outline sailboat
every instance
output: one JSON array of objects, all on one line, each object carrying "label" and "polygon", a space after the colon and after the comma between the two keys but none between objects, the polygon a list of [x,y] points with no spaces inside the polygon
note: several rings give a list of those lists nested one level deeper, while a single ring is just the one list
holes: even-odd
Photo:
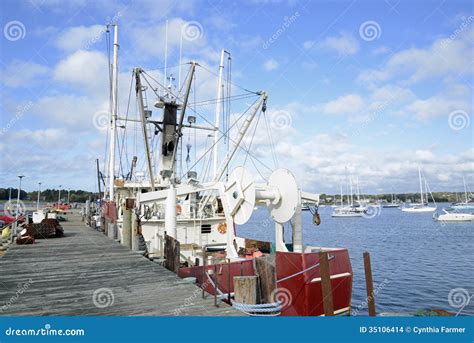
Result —
[{"label": "sailboat", "polygon": [[[429,206],[428,191],[428,187],[426,179],[422,176],[421,169],[419,168],[418,167],[419,177],[420,193],[421,199],[420,203],[416,204],[412,204],[408,207],[404,207],[400,209],[404,212],[431,212],[435,211],[437,207],[435,206]],[[426,191],[424,195],[423,186],[423,179],[425,185]],[[433,201],[434,203],[434,198]]]},{"label": "sailboat", "polygon": [[362,217],[364,212],[364,208],[359,207],[355,206],[353,200],[352,183],[352,179],[350,179],[350,198],[348,195],[348,204],[344,205],[344,199],[342,191],[342,183],[341,186],[341,206],[334,208],[334,209],[331,215],[333,217],[345,217],[343,218],[352,217]]},{"label": "sailboat", "polygon": [[464,176],[463,175],[464,193],[464,201],[460,202],[457,202],[451,205],[451,208],[457,210],[474,210],[474,203],[469,201],[470,199],[468,198],[467,187]]},{"label": "sailboat", "polygon": [[395,197],[393,193],[391,195],[391,201],[390,203],[384,202],[382,205],[383,208],[398,208],[400,207],[400,203]]}]

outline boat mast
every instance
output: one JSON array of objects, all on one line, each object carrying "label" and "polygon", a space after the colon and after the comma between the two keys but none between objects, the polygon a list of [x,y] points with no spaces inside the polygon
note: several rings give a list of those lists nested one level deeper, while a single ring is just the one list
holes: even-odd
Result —
[{"label": "boat mast", "polygon": [[344,204],[343,197],[343,187],[341,182],[340,187],[341,203],[341,208]]},{"label": "boat mast", "polygon": [[116,134],[116,124],[118,108],[118,98],[117,100],[118,92],[118,51],[119,47],[118,40],[118,28],[117,24],[113,24],[114,28],[114,36],[113,59],[112,82],[112,102],[111,125],[111,140],[110,145],[109,168],[109,200],[112,201],[114,200],[114,189],[115,167]]},{"label": "boat mast", "polygon": [[213,158],[213,175],[214,179],[217,175],[218,163],[218,151],[219,133],[220,123],[222,92],[223,94],[223,85],[222,81],[223,77],[224,61],[225,50],[223,48],[221,51],[221,56],[220,60],[219,69],[217,89],[217,96],[216,100],[217,100],[216,106],[215,117],[215,130],[214,135]]},{"label": "boat mast", "polygon": [[147,160],[147,165],[152,191],[155,189],[153,169],[151,158],[149,143],[148,137],[148,133],[146,125],[147,123],[147,117],[145,111],[143,96],[142,92],[143,88],[141,84],[141,80],[140,75],[143,70],[139,68],[135,68],[134,72],[136,80],[136,93],[137,99],[141,120],[143,137],[144,141],[145,149],[145,153]]},{"label": "boat mast", "polygon": [[352,208],[353,204],[353,192],[352,179],[352,175],[349,179],[350,185],[350,205]]},{"label": "boat mast", "polygon": [[423,192],[422,183],[421,170],[419,166],[418,170],[419,172],[419,181],[421,197],[421,203],[423,206],[424,202]]},{"label": "boat mast", "polygon": [[463,180],[464,190],[465,198],[465,202],[466,206],[468,204],[467,189],[467,188],[464,175],[463,176]]},{"label": "boat mast", "polygon": [[176,130],[174,148],[172,153],[171,166],[171,172],[174,177],[175,175],[175,165],[176,161],[175,160],[180,138],[181,138],[184,119],[192,84],[196,67],[198,64],[194,61],[192,61],[191,64],[188,81],[186,87],[183,100],[181,112],[177,128]]}]

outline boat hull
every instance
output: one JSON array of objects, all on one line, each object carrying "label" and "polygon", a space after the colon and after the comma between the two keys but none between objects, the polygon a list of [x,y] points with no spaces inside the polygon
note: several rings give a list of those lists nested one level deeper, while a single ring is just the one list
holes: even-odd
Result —
[{"label": "boat hull", "polygon": [[[324,314],[319,264],[319,252],[298,253],[292,252],[275,252],[275,264],[276,286],[274,293],[275,300],[281,301],[282,305],[281,316],[320,316]],[[179,268],[178,275],[182,277],[195,277],[199,286],[210,294],[222,293],[226,295],[233,292],[233,276],[251,276],[256,275],[253,258],[240,261],[203,266]],[[336,315],[349,314],[351,304],[352,282],[352,271],[348,251],[344,249],[325,249],[328,253],[334,311]],[[212,278],[206,275],[205,271],[210,272]]]},{"label": "boat hull", "polygon": [[414,213],[429,212],[433,212],[437,209],[434,207],[424,207],[422,208],[402,208],[401,211],[406,212]]}]

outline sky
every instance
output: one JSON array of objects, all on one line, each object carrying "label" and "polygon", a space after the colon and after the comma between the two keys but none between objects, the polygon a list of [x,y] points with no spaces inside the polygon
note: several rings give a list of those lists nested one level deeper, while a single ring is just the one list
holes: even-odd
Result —
[{"label": "sky", "polygon": [[[170,1],[4,0],[0,4],[2,34],[0,41],[1,102],[0,107],[0,187],[17,186],[19,174],[25,174],[23,186],[32,192],[42,182],[42,188],[64,188],[96,190],[95,161],[97,157],[104,168],[109,110],[108,41],[104,28],[107,23],[117,23],[119,28],[119,115],[136,116],[136,105],[128,106],[132,69],[139,66],[160,80],[163,76],[166,31],[168,31],[167,66],[178,65],[180,50],[183,63],[196,59],[202,67],[197,73],[193,98],[215,99],[220,50],[225,48],[232,55],[232,95],[242,94],[242,89],[264,90],[269,94],[266,119],[258,122],[245,141],[253,153],[249,169],[260,163],[269,167],[259,171],[264,180],[274,168],[283,167],[290,169],[304,190],[319,193],[337,193],[348,175],[358,182],[363,193],[414,192],[418,189],[418,166],[422,169],[432,191],[462,191],[463,177],[474,190],[473,71],[474,14],[472,1],[276,1],[269,0],[237,1]],[[137,126],[127,127],[126,158],[131,159],[137,138]],[[192,163],[209,147],[207,134],[197,137]],[[197,124],[206,124],[204,117],[213,122],[213,106],[203,106]],[[187,70],[188,65],[168,69],[177,78],[183,83]],[[237,118],[241,110],[251,103],[248,99],[232,107],[231,118]],[[147,101],[153,102],[154,93],[147,89]],[[183,140],[194,140],[192,131]],[[242,163],[242,154],[231,166]]]}]

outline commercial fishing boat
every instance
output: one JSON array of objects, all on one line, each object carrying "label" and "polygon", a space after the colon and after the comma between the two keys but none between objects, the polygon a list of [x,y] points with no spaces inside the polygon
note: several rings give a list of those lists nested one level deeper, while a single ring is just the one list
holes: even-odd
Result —
[{"label": "commercial fishing boat", "polygon": [[[252,154],[252,138],[258,133],[258,122],[266,122],[268,95],[265,91],[252,92],[243,87],[245,94],[232,95],[230,90],[238,88],[231,81],[229,52],[222,50],[217,75],[217,97],[211,101],[189,103],[190,94],[196,85],[199,72],[206,69],[194,60],[187,64],[188,71],[183,83],[173,87],[173,76],[164,71],[167,85],[153,77],[149,71],[138,67],[133,70],[132,80],[138,111],[137,120],[127,113],[124,119],[119,117],[117,108],[118,42],[118,27],[114,24],[114,42],[111,87],[112,112],[108,164],[108,173],[101,222],[108,235],[119,240],[124,245],[135,249],[139,235],[146,244],[147,256],[157,262],[162,262],[181,277],[192,278],[203,289],[249,314],[318,316],[324,314],[320,265],[320,252],[327,252],[334,309],[335,315],[347,315],[351,311],[352,271],[347,249],[307,246],[303,244],[301,212],[303,203],[319,204],[319,195],[303,191],[289,169],[277,168],[258,172],[258,178],[251,172],[249,166],[265,165]],[[137,172],[138,157],[133,155],[130,171],[125,177],[117,177],[116,160],[116,127],[125,127],[131,123],[140,126],[146,173]],[[266,242],[237,236],[238,227],[249,222],[256,206],[268,209],[268,218],[259,225],[274,232],[274,241]],[[259,302],[250,308],[234,301],[234,276],[259,276]],[[198,150],[189,138],[187,143],[183,142],[187,134],[203,130],[212,140],[212,145],[203,149],[204,153],[191,164],[191,149]],[[245,107],[234,122],[230,121],[230,104],[237,99],[255,99]],[[195,105],[215,103],[215,119],[212,123]],[[261,262],[271,270],[271,282],[264,285],[260,267]],[[213,168],[199,176],[197,166],[200,162]],[[155,108],[147,107],[151,91]],[[291,233],[291,241],[285,241],[285,231]],[[313,221],[319,224],[319,214],[315,212]],[[186,153],[186,171],[181,167]],[[271,128],[267,133],[272,143]],[[221,146],[226,141],[225,152]]]}]

